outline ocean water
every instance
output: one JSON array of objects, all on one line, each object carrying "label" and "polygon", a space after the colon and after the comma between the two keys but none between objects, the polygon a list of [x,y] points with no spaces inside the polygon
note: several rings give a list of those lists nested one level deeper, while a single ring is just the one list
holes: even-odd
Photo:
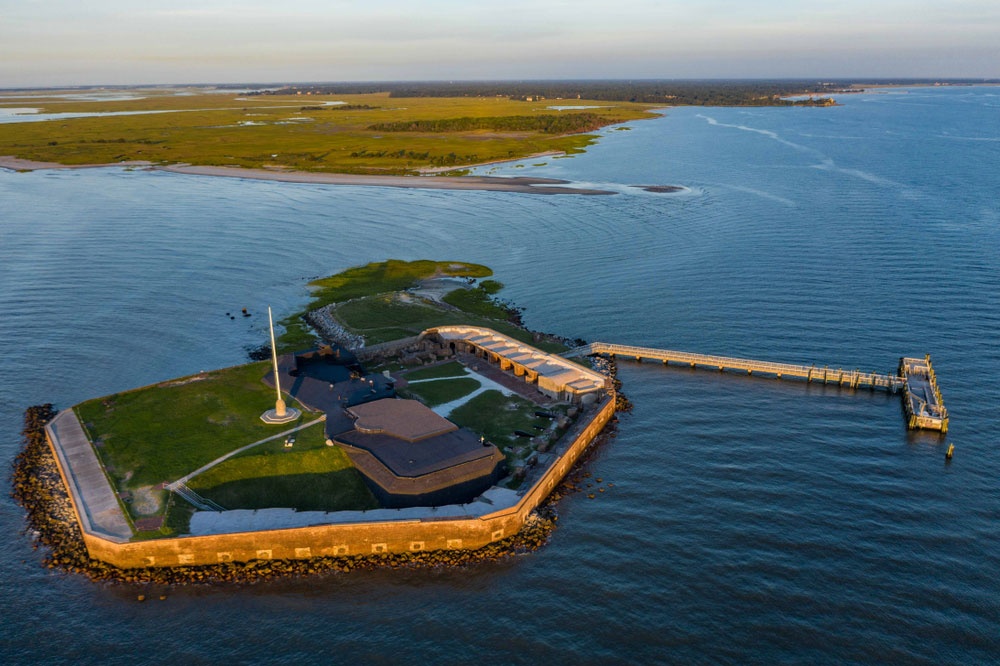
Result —
[{"label": "ocean water", "polygon": [[[559,502],[559,526],[545,549],[506,561],[456,570],[367,572],[239,587],[173,588],[165,601],[136,602],[137,589],[103,585],[42,568],[17,504],[0,498],[0,660],[9,664],[285,663],[862,663],[975,664],[1000,663],[1000,381],[1000,88],[899,89],[841,97],[838,107],[819,109],[681,108],[621,130],[611,127],[585,155],[481,168],[479,173],[557,177],[620,192],[616,196],[583,197],[302,185],[111,169],[0,175],[0,458],[14,460],[24,407],[46,401],[63,408],[90,397],[243,360],[244,347],[264,341],[263,310],[289,313],[307,301],[305,281],[358,264],[391,257],[471,260],[491,265],[532,328],[593,340],[865,370],[893,371],[900,356],[931,353],[952,421],[948,435],[907,432],[898,395],[622,362],[619,374],[636,408],[585,466],[591,488]],[[676,195],[645,192],[635,185],[680,185]],[[224,313],[244,307],[256,316],[232,321]],[[943,460],[949,441],[957,447],[953,462]]]}]

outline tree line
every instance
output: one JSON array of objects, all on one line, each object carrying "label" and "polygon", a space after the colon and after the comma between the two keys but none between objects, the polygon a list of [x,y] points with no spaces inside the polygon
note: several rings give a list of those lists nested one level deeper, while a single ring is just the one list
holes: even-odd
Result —
[{"label": "tree line", "polygon": [[773,81],[757,80],[623,80],[549,81],[531,81],[402,82],[334,83],[326,84],[298,84],[252,93],[264,95],[284,95],[307,94],[322,95],[386,93],[395,98],[430,97],[501,97],[524,101],[584,99],[594,101],[648,103],[670,105],[730,106],[775,106],[825,104],[824,100],[800,100],[793,102],[783,98],[798,95],[827,95],[845,90],[851,83],[844,81],[827,82],[780,80]]},{"label": "tree line", "polygon": [[467,117],[426,120],[418,120],[376,123],[367,128],[372,131],[395,132],[414,132],[437,133],[480,130],[505,131],[531,131],[559,135],[572,133],[593,131],[611,123],[609,119],[594,113],[567,113],[559,114],[524,116]]}]

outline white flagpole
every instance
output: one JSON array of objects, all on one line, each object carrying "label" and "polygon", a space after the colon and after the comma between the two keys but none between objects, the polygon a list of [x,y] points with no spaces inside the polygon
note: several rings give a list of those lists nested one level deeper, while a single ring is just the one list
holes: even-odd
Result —
[{"label": "white flagpole", "polygon": [[285,405],[281,395],[279,370],[273,326],[273,321],[271,307],[268,306],[269,325],[275,383],[276,392],[277,398],[275,410],[277,416],[285,416]]}]

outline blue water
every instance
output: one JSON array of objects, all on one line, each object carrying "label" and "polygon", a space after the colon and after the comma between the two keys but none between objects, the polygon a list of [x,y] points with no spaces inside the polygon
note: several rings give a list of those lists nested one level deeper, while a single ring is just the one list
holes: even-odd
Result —
[{"label": "blue water", "polygon": [[[6,663],[344,663],[879,663],[1000,664],[1000,452],[997,448],[1000,398],[1000,96],[997,88],[928,88],[844,96],[839,107],[820,109],[685,108],[605,134],[585,155],[480,169],[482,173],[556,177],[621,192],[616,196],[582,197],[297,185],[112,169],[0,175],[0,454],[8,462],[17,454],[23,407],[48,400],[65,408],[83,399],[195,371],[242,362],[244,346],[264,341],[261,317],[228,319],[232,309],[291,311],[305,303],[307,279],[385,257],[459,259],[489,263],[534,328],[595,340],[888,372],[902,355],[932,354],[952,421],[948,436],[906,432],[898,396],[623,362],[619,373],[636,408],[587,465],[592,489],[561,501],[559,526],[545,549],[513,560],[454,571],[359,573],[235,588],[185,588],[168,591],[168,600],[136,603],[134,589],[101,585],[44,569],[24,530],[23,513],[8,497],[0,505],[0,609],[0,657]],[[671,184],[688,188],[679,194],[652,194],[630,186]],[[943,461],[948,441],[957,447],[953,462]]]}]

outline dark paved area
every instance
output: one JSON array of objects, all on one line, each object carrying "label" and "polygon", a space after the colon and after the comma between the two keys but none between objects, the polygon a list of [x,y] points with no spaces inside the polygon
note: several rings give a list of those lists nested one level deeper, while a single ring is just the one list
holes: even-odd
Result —
[{"label": "dark paved area", "polygon": [[[296,366],[295,357],[290,354],[279,357],[279,368],[282,390],[291,395],[308,407],[329,414],[344,407],[389,397],[394,397],[395,393],[393,381],[380,374],[360,376],[350,367],[333,363],[324,363],[320,362]],[[265,376],[264,381],[270,386],[274,386],[273,369]]]}]

